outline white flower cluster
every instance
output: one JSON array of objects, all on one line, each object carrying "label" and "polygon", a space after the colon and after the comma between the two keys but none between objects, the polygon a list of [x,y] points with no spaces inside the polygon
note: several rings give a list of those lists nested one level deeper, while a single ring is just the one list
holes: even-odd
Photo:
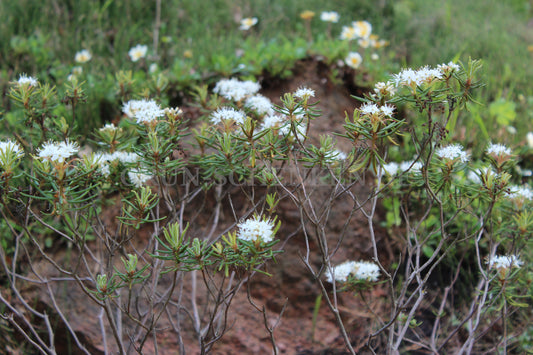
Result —
[{"label": "white flower cluster", "polygon": [[490,168],[492,167],[483,167],[475,170],[470,170],[467,175],[467,179],[471,181],[472,183],[477,184],[481,184],[482,182],[480,176],[485,176],[489,172],[494,175],[497,176],[499,175]]},{"label": "white flower cluster", "polygon": [[127,116],[131,118],[135,118],[139,124],[150,123],[156,120],[156,119],[165,115],[165,113],[157,103],[153,100],[144,100],[131,100],[127,102],[123,105],[123,111]]},{"label": "white flower cluster", "polygon": [[109,164],[115,161],[118,161],[122,163],[129,164],[137,162],[139,160],[139,156],[135,153],[120,151],[116,151],[112,153],[107,153],[99,152],[95,154],[95,160],[97,160],[99,164],[99,169],[101,173],[105,176],[109,176],[110,172],[110,168]]},{"label": "white flower cluster", "polygon": [[502,144],[496,144],[490,143],[486,150],[486,154],[488,155],[501,156],[507,156],[512,155],[512,153],[511,149]]},{"label": "white flower cluster", "polygon": [[51,141],[44,143],[38,153],[39,158],[48,160],[55,163],[62,163],[68,158],[73,155],[77,153],[79,149],[77,143],[67,140],[63,142],[55,142]]},{"label": "white flower cluster", "polygon": [[383,116],[392,118],[395,108],[394,106],[386,104],[382,106],[377,106],[376,104],[372,103],[364,103],[359,109],[360,112],[364,115],[372,116],[373,115]]},{"label": "white flower cluster", "polygon": [[272,102],[267,98],[258,94],[253,96],[248,97],[245,102],[245,107],[249,108],[255,111],[260,115],[270,115],[274,113],[273,106]]},{"label": "white flower cluster", "polygon": [[373,282],[377,281],[380,275],[380,271],[379,266],[372,262],[360,261],[348,261],[334,267],[333,271],[326,274],[326,280],[331,283],[333,283],[333,279],[339,282],[346,282],[350,275],[359,280],[373,281]]},{"label": "white flower cluster", "polygon": [[24,152],[20,145],[16,142],[9,140],[5,141],[0,141],[0,155],[9,155],[13,154],[14,155],[18,158],[23,156]]},{"label": "white flower cluster", "polygon": [[509,198],[514,199],[529,200],[533,200],[533,190],[526,185],[522,186],[511,186],[507,195]]},{"label": "white flower cluster", "polygon": [[321,13],[320,19],[325,22],[337,23],[339,19],[339,15],[337,12],[333,11],[325,11]]},{"label": "white flower cluster", "polygon": [[238,224],[238,229],[237,237],[242,240],[249,241],[253,242],[260,241],[264,243],[268,243],[272,241],[274,237],[274,223],[269,219],[266,220],[261,218],[260,216],[255,216],[255,217],[248,219],[242,223]]},{"label": "white flower cluster", "polygon": [[513,267],[520,268],[523,264],[523,262],[515,255],[499,255],[495,256],[486,262],[489,264],[489,268],[494,269],[508,269]]},{"label": "white flower cluster", "polygon": [[469,154],[464,151],[462,146],[459,144],[453,144],[448,146],[439,148],[436,152],[437,156],[443,159],[451,160],[452,161],[457,159],[461,161],[463,163],[467,162],[469,159]]},{"label": "white flower cluster", "polygon": [[211,122],[214,124],[218,124],[224,121],[231,120],[238,124],[243,124],[246,118],[246,114],[244,112],[235,109],[231,107],[222,107],[214,111],[211,115]]},{"label": "white flower cluster", "polygon": [[340,37],[341,40],[352,40],[360,38],[369,38],[371,34],[372,30],[372,26],[369,22],[365,21],[355,21],[349,26],[343,26],[342,31]]},{"label": "white flower cluster", "polygon": [[100,132],[110,131],[114,131],[118,128],[112,123],[108,123],[99,129]]},{"label": "white flower cluster", "polygon": [[234,79],[223,79],[218,82],[214,87],[213,92],[229,100],[232,100],[237,102],[243,99],[248,96],[256,94],[260,89],[260,84],[250,81],[242,81],[232,78]]},{"label": "white flower cluster", "polygon": [[142,45],[138,44],[130,49],[128,53],[132,61],[132,62],[136,62],[140,59],[146,57],[146,55],[148,48],[146,45]]},{"label": "white flower cluster", "polygon": [[450,61],[449,63],[445,64],[439,64],[437,67],[437,69],[441,71],[442,73],[446,75],[455,71],[459,71],[460,70],[460,66],[457,64]]},{"label": "white flower cluster", "polygon": [[307,99],[311,97],[315,97],[315,90],[305,87],[299,87],[293,94],[293,96],[302,100],[303,100]]},{"label": "white flower cluster", "polygon": [[379,97],[390,96],[394,96],[396,90],[393,83],[389,81],[387,82],[378,82],[375,84],[374,91],[375,94],[381,96]]},{"label": "white flower cluster", "polygon": [[21,74],[18,79],[17,84],[20,86],[37,86],[38,82],[34,77],[28,76],[25,74]]},{"label": "white flower cluster", "polygon": [[396,86],[396,87],[403,86],[411,87],[415,86],[419,86],[425,83],[430,83],[437,79],[443,78],[443,73],[441,70],[427,66],[426,66],[416,70],[409,68],[403,70],[399,73],[393,75],[393,80]]},{"label": "white flower cluster", "polygon": [[415,162],[411,161],[404,161],[399,164],[395,162],[386,163],[382,167],[385,173],[391,176],[393,176],[399,173],[406,172],[411,172],[416,174],[420,173],[423,166],[421,162]]},{"label": "white flower cluster", "polygon": [[128,176],[131,182],[137,187],[141,187],[146,184],[146,182],[152,178],[153,176],[142,172],[138,169],[133,169],[129,171],[128,172]]}]

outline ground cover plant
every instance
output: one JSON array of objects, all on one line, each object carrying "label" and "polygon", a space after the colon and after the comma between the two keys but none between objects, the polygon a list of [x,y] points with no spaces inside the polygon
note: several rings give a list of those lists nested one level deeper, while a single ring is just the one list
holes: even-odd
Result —
[{"label": "ground cover plant", "polygon": [[[486,64],[498,63],[492,49],[478,46],[479,60],[466,58],[450,40],[442,58],[429,51],[400,54],[418,42],[402,41],[386,33],[407,34],[420,24],[401,21],[408,11],[428,11],[422,3],[403,1],[378,5],[363,2],[324,9],[322,3],[215,2],[197,18],[198,5],[107,1],[95,6],[51,3],[47,14],[63,18],[52,25],[30,3],[1,3],[1,12],[13,14],[0,28],[11,41],[2,43],[2,84],[4,91],[0,140],[0,285],[0,322],[4,351],[30,353],[196,353],[337,351],[341,353],[520,353],[531,351],[531,227],[533,138],[528,86],[504,73],[498,90],[491,69],[483,71]],[[293,311],[304,326],[295,337],[284,326]],[[517,1],[501,8],[515,21],[527,4]],[[244,318],[248,327],[237,345],[228,340]],[[350,107],[335,113],[321,109],[340,105],[344,91]],[[286,85],[283,92],[273,91],[274,82],[288,83],[294,76],[296,88]],[[300,71],[317,78],[299,84]],[[401,63],[410,56],[426,63]],[[73,28],[81,25],[90,30],[91,36]],[[36,27],[21,27],[24,18]]]}]

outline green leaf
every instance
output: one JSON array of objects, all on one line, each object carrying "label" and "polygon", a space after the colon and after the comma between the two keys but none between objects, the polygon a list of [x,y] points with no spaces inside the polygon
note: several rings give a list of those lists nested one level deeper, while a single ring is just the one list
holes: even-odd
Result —
[{"label": "green leaf", "polygon": [[515,120],[516,116],[516,104],[503,98],[501,98],[489,104],[489,111],[491,116],[496,118],[499,125],[507,126]]}]

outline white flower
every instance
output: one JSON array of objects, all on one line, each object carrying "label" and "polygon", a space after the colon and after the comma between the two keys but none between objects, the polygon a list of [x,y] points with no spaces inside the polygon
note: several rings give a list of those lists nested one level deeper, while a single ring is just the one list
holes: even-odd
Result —
[{"label": "white flower", "polygon": [[332,272],[328,272],[326,275],[326,280],[331,283],[333,283],[333,276],[335,280],[336,281],[343,282],[347,281],[350,274],[354,271],[355,267],[355,261],[348,261],[334,267]]},{"label": "white flower", "polygon": [[490,143],[488,147],[487,146],[486,154],[491,155],[500,156],[511,155],[512,153],[511,149],[501,144],[496,144]]},{"label": "white flower", "polygon": [[24,155],[24,151],[18,143],[10,140],[5,141],[0,141],[0,166],[5,170],[10,170],[14,168],[13,163]]},{"label": "white flower", "polygon": [[380,114],[381,110],[380,109],[376,104],[370,103],[364,103],[359,109],[362,114],[367,115],[376,115]]},{"label": "white flower", "polygon": [[38,153],[38,158],[46,159],[52,162],[62,163],[68,158],[78,152],[79,147],[77,143],[67,140],[63,142],[55,142],[51,141],[44,143]]},{"label": "white flower", "polygon": [[156,73],[158,71],[158,67],[157,63],[153,63],[151,64],[150,64],[149,68],[149,72],[152,74]]},{"label": "white flower", "polygon": [[270,115],[274,113],[273,108],[272,102],[267,98],[261,95],[255,95],[247,98],[245,102],[245,106],[255,111],[261,115],[266,115],[264,114]]},{"label": "white flower", "polygon": [[239,29],[242,30],[246,31],[248,30],[256,24],[257,24],[258,20],[256,17],[251,17],[253,18],[245,18],[240,21],[240,25]]},{"label": "white flower", "polygon": [[526,135],[527,145],[528,143],[529,148],[533,149],[533,132],[528,132]]},{"label": "white flower", "polygon": [[440,70],[431,68],[427,66],[421,68],[416,71],[410,68],[406,68],[399,73],[392,76],[396,86],[406,86],[410,87],[415,86],[419,86],[425,83],[430,83],[436,79],[440,79],[443,75]]},{"label": "white flower", "polygon": [[102,152],[96,153],[96,156],[99,157],[99,161],[101,164],[110,162],[117,161],[117,160],[123,163],[134,163],[138,161],[139,157],[136,153],[120,151],[116,151],[112,153],[104,153]]},{"label": "white flower", "polygon": [[386,105],[380,107],[379,109],[381,113],[385,116],[390,117],[392,118],[395,108],[394,106],[386,104]]},{"label": "white flower", "polygon": [[341,40],[352,40],[357,38],[357,32],[355,28],[351,26],[343,26],[342,29],[340,37]]},{"label": "white flower", "polygon": [[526,185],[523,186],[512,186],[509,188],[509,192],[507,194],[510,198],[515,199],[533,200],[533,190]]},{"label": "white flower", "polygon": [[85,63],[91,60],[92,56],[90,52],[88,50],[84,49],[75,54],[75,58],[74,58],[77,63]]},{"label": "white flower", "polygon": [[356,69],[361,65],[363,59],[362,58],[360,54],[356,52],[350,52],[345,59],[345,63],[350,67]]},{"label": "white flower", "polygon": [[368,38],[371,34],[372,30],[372,26],[369,22],[365,21],[354,21],[356,22],[352,22],[352,26],[355,30],[357,37],[364,38]]},{"label": "white flower", "polygon": [[515,135],[517,133],[517,129],[515,127],[511,126],[506,126],[506,128],[507,132],[513,135]]},{"label": "white flower", "polygon": [[464,163],[468,161],[469,159],[469,155],[464,151],[462,146],[459,144],[454,144],[444,147],[442,147],[436,151],[436,155],[441,158],[451,160],[459,159],[460,161]]},{"label": "white flower", "polygon": [[279,128],[286,123],[288,123],[286,119],[280,115],[274,114],[266,116],[263,118],[263,122],[261,126],[261,130],[267,129],[270,128]]},{"label": "white flower", "polygon": [[371,59],[375,61],[377,61],[379,59],[379,55],[376,53],[372,53],[371,55]]},{"label": "white flower", "polygon": [[374,282],[378,280],[380,273],[379,266],[372,262],[360,261],[361,262],[356,262],[354,276],[356,279],[363,280],[372,281]]},{"label": "white flower", "polygon": [[128,54],[133,62],[137,62],[140,58],[145,58],[148,48],[146,45],[142,45],[138,44],[130,49],[128,53]]},{"label": "white flower", "polygon": [[322,21],[327,22],[337,23],[339,19],[339,15],[337,12],[333,11],[324,11],[323,13],[322,11],[320,18]]},{"label": "white flower", "polygon": [[83,68],[80,66],[76,66],[72,68],[72,73],[73,75],[80,76],[83,72]]},{"label": "white flower", "polygon": [[513,267],[520,268],[523,264],[523,262],[515,255],[498,255],[487,261],[488,265],[489,263],[489,268],[498,269],[508,269]]},{"label": "white flower", "polygon": [[141,187],[146,184],[146,182],[152,178],[153,176],[151,175],[142,173],[140,170],[136,169],[131,169],[133,170],[128,171],[128,176],[131,182],[137,187]]},{"label": "white flower", "polygon": [[342,160],[342,161],[346,160],[347,157],[348,159],[348,155],[341,150],[336,149],[332,152],[331,156],[333,159],[338,160]]},{"label": "white flower", "polygon": [[240,81],[236,79],[222,79],[214,86],[213,92],[218,94],[229,100],[240,101],[247,96],[256,94],[261,88],[259,84],[255,82],[249,81]]},{"label": "white flower", "polygon": [[136,118],[138,124],[145,123],[149,123],[165,115],[164,111],[160,107],[155,101],[151,100],[146,100],[131,100],[123,105],[123,111],[127,116],[131,118]]},{"label": "white flower", "polygon": [[38,83],[37,79],[33,78],[35,77],[28,76],[25,74],[21,74],[18,79],[17,84],[20,86],[28,85],[29,86],[36,86]]},{"label": "white flower", "polygon": [[23,149],[20,146],[17,142],[14,142],[10,140],[6,140],[8,141],[0,141],[0,154],[14,154],[18,156],[22,156],[24,153]]},{"label": "white flower", "polygon": [[374,92],[379,95],[383,96],[387,96],[388,95],[392,96],[394,95],[396,90],[395,89],[393,83],[389,82],[379,82],[375,84]]},{"label": "white flower", "polygon": [[348,261],[334,267],[333,272],[326,273],[326,280],[331,283],[333,282],[333,274],[336,281],[342,282],[346,282],[350,275],[359,280],[373,281],[374,282],[378,280],[380,273],[379,266],[372,262],[360,261]]},{"label": "white flower", "polygon": [[420,162],[406,161],[401,163],[400,162],[399,169],[402,172],[410,171],[408,172],[419,173],[421,170],[423,165]]},{"label": "white flower", "polygon": [[98,130],[102,132],[105,131],[114,131],[118,128],[112,123],[108,123],[103,126],[105,127],[102,127]]},{"label": "white flower", "polygon": [[249,219],[237,225],[238,228],[237,237],[242,240],[254,242],[259,241],[266,243],[268,243],[272,241],[274,237],[274,223],[269,219],[262,219],[259,215]]},{"label": "white flower", "polygon": [[492,167],[483,167],[481,168],[476,169],[478,170],[472,171],[472,170],[468,172],[467,177],[472,183],[476,184],[480,184],[482,183],[481,176],[486,176],[489,174],[491,174],[497,177],[499,175],[490,168]]},{"label": "white flower", "polygon": [[398,164],[394,162],[390,162],[383,165],[382,167],[386,174],[391,175],[389,176],[394,176],[397,172],[399,168],[399,166]]},{"label": "white flower", "polygon": [[232,120],[238,124],[243,124],[246,118],[246,116],[242,111],[238,111],[231,107],[222,107],[213,112],[211,116],[211,122],[214,124],[218,124],[226,120]]},{"label": "white flower", "polygon": [[294,92],[293,96],[302,100],[303,100],[307,99],[311,97],[315,97],[315,90],[305,87],[300,87]]},{"label": "white flower", "polygon": [[441,64],[437,66],[437,69],[441,71],[443,75],[444,74],[448,74],[454,71],[458,71],[460,70],[460,66],[457,64],[451,61],[447,64]]}]

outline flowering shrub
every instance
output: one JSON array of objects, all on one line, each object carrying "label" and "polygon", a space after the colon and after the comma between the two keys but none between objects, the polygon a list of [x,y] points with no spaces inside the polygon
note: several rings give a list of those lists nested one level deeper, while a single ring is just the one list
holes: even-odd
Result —
[{"label": "flowering shrub", "polygon": [[[344,131],[336,136],[352,145],[349,153],[337,149],[333,136],[321,135],[317,142],[309,139],[317,116],[315,90],[305,87],[284,95],[278,107],[260,94],[261,84],[250,80],[222,79],[209,91],[207,86],[197,88],[198,108],[204,115],[192,130],[182,109],[165,106],[158,97],[134,96],[127,89],[131,74],[119,73],[116,78],[124,100],[120,124],[107,124],[93,133],[90,145],[72,137],[70,124],[51,113],[60,102],[74,109],[82,101],[83,85],[74,80],[61,99],[54,88],[25,75],[11,85],[10,98],[21,107],[29,134],[14,131],[13,138],[0,141],[0,192],[2,227],[10,236],[9,243],[0,243],[2,263],[11,297],[0,296],[0,300],[9,312],[7,319],[33,346],[43,352],[54,352],[54,330],[48,315],[25,301],[21,285],[34,284],[47,294],[77,347],[87,352],[59,303],[53,283],[60,282],[81,289],[87,300],[98,306],[103,346],[106,352],[142,352],[145,342],[165,325],[174,331],[183,354],[182,324],[190,322],[202,353],[208,352],[226,332],[235,294],[241,291],[258,272],[269,276],[268,266],[283,249],[277,242],[292,242],[281,231],[276,211],[280,200],[290,201],[299,214],[305,247],[300,256],[336,321],[349,353],[364,349],[394,354],[404,352],[412,342],[426,351],[472,353],[484,334],[500,321],[504,331],[496,342],[505,352],[510,340],[508,330],[520,329],[520,323],[509,316],[529,306],[521,300],[530,296],[520,252],[530,241],[533,216],[530,211],[533,194],[529,186],[512,185],[513,150],[501,144],[490,144],[485,153],[485,162],[476,161],[460,143],[450,142],[446,128],[450,118],[472,100],[472,92],[481,86],[475,76],[480,63],[473,61],[466,68],[454,63],[401,71],[360,98],[363,104],[345,117]],[[366,300],[367,293],[380,284],[389,296],[386,314],[378,315],[356,349],[339,308],[338,290]],[[329,212],[342,196],[352,201],[349,220],[357,212],[365,218],[371,250],[366,261],[339,260],[336,252],[350,241],[346,228],[336,236],[328,236]],[[376,209],[382,202],[394,221],[387,226],[400,245],[393,263],[385,262],[376,237]],[[427,322],[431,332],[418,331],[418,318],[430,291],[430,278],[439,270],[453,270],[447,288],[430,294],[440,309]],[[455,305],[448,299],[462,272],[462,262],[473,271],[476,286],[468,288],[461,310],[449,316]],[[55,261],[41,238],[42,229],[53,232],[56,244],[64,240],[72,249],[74,262]],[[45,279],[35,265],[37,258],[58,271],[58,278]],[[403,161],[393,161],[394,148],[406,144],[416,153]],[[351,27],[358,37],[370,37],[371,25],[358,21]],[[118,207],[113,221],[105,221],[101,212],[109,200]],[[274,353],[278,352],[273,327],[264,322]],[[416,115],[403,117],[398,114],[398,105],[410,105]],[[250,304],[267,319],[267,309],[256,304],[249,295]],[[19,272],[24,259],[31,263],[26,276]],[[327,198],[317,201],[313,193],[321,188]],[[311,248],[317,248],[319,263],[310,259]],[[190,289],[183,288],[186,278],[191,280]]]}]

